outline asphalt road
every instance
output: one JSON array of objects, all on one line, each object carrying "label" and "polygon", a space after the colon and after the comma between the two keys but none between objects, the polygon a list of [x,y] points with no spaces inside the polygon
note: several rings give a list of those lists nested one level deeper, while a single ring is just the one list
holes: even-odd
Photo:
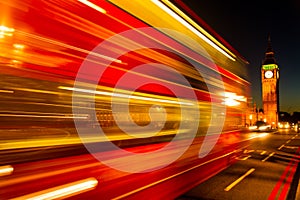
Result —
[{"label": "asphalt road", "polygon": [[298,164],[300,160],[300,136],[296,132],[289,130],[280,130],[280,131],[266,134],[261,132],[262,137],[252,140],[250,145],[243,156],[238,158],[236,163],[210,179],[197,186],[177,199],[180,200],[193,200],[197,199],[206,200],[238,200],[279,199],[288,199],[286,200],[300,199],[299,190],[297,196],[297,190],[300,173],[300,165]]}]

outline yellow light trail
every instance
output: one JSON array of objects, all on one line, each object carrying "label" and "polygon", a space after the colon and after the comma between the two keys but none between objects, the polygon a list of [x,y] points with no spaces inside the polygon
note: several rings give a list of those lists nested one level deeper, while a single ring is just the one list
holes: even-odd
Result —
[{"label": "yellow light trail", "polygon": [[18,117],[35,118],[52,118],[57,119],[55,118],[66,119],[87,119],[88,117],[88,115],[82,115],[82,116],[70,114],[66,115],[41,115],[25,114],[0,114],[1,117]]},{"label": "yellow light trail", "polygon": [[[81,144],[83,139],[85,144],[90,143],[102,142],[123,140],[134,139],[135,137],[127,135],[128,134],[122,135],[108,135],[101,137],[97,135],[98,136],[96,136],[91,133],[90,135],[86,135],[84,138],[80,138],[77,136],[67,136],[69,137],[64,136],[51,138],[40,138],[36,137],[31,139],[13,140],[2,140],[2,142],[0,145],[0,150],[18,149],[27,148],[46,147],[55,146]],[[183,130],[171,130],[161,131],[157,134],[158,136],[163,135],[167,135],[184,134],[189,130],[185,129],[181,129]],[[142,134],[147,135],[148,135],[152,133],[151,131],[149,132],[145,132]],[[1,188],[1,183],[0,186]]]},{"label": "yellow light trail", "polygon": [[14,91],[8,90],[0,90],[0,93],[14,93]]},{"label": "yellow light trail", "polygon": [[60,86],[57,88],[72,91],[87,93],[101,95],[109,96],[113,96],[117,97],[134,99],[139,100],[151,101],[158,102],[175,104],[184,105],[194,105],[193,103],[178,101],[169,100],[165,99],[158,99],[149,97],[145,97],[130,95],[125,94],[108,92],[100,91],[87,90],[87,89],[76,88],[61,86]]}]

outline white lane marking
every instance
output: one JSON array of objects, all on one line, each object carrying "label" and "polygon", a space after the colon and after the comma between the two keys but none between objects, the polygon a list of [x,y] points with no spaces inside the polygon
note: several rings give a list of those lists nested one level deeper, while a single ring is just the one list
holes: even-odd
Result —
[{"label": "white lane marking", "polygon": [[250,155],[245,157],[239,158],[236,159],[238,160],[246,160],[252,156]]},{"label": "white lane marking", "polygon": [[282,145],[277,149],[280,150],[284,147],[284,144]]},{"label": "white lane marking", "polygon": [[271,154],[261,161],[264,162],[275,154],[275,152],[272,152]]},{"label": "white lane marking", "polygon": [[244,153],[251,153],[255,151],[256,150],[244,150]]},{"label": "white lane marking", "polygon": [[298,146],[285,146],[285,148],[290,149],[298,149],[300,147]]},{"label": "white lane marking", "polygon": [[289,140],[286,142],[287,144],[291,142],[291,140]]},{"label": "white lane marking", "polygon": [[252,168],[249,170],[242,176],[235,181],[229,185],[223,190],[228,191],[229,191],[240,182],[246,177],[251,174],[251,173],[255,171],[255,168]]},{"label": "white lane marking", "polygon": [[261,155],[265,155],[263,154],[267,153],[267,151],[263,151],[259,154]]}]

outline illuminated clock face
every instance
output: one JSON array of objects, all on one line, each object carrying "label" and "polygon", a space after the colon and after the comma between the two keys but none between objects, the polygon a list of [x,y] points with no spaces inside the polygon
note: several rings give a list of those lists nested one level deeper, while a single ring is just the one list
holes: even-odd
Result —
[{"label": "illuminated clock face", "polygon": [[271,71],[266,71],[265,74],[265,78],[272,78],[273,76],[273,72]]}]

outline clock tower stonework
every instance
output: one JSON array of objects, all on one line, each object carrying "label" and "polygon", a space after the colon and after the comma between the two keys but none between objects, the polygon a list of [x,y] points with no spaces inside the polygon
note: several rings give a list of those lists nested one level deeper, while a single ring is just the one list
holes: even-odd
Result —
[{"label": "clock tower stonework", "polygon": [[269,35],[268,41],[268,45],[262,65],[261,69],[262,89],[262,96],[263,106],[264,116],[264,120],[268,123],[273,127],[277,127],[278,123],[279,107],[279,68],[275,59],[273,50],[271,44],[270,36]]}]

